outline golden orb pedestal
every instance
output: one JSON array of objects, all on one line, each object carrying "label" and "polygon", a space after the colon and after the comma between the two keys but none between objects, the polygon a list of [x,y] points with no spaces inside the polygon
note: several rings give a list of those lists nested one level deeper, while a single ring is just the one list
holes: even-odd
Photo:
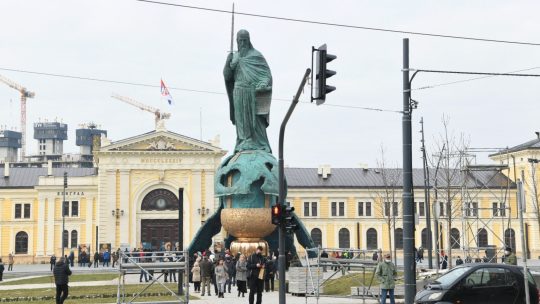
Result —
[{"label": "golden orb pedestal", "polygon": [[263,246],[263,255],[268,255],[268,243],[262,239],[272,233],[277,227],[271,223],[271,212],[270,208],[224,208],[221,213],[221,222],[224,229],[231,235],[238,239],[231,243],[230,249],[233,254],[240,252],[248,257],[255,252],[258,246]]}]

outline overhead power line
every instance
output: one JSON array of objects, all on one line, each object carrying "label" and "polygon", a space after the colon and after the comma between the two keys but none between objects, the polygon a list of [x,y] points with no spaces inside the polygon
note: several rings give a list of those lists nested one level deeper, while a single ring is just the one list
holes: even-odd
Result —
[{"label": "overhead power line", "polygon": [[[448,82],[440,83],[413,88],[412,90],[421,90],[434,88],[444,86],[455,84],[462,83],[479,80],[499,76],[497,75],[486,75],[484,76],[471,78],[460,80]],[[540,67],[534,67],[530,68],[512,71],[503,74],[509,74],[516,73],[533,70],[535,69],[539,69]]]},{"label": "overhead power line", "polygon": [[[384,32],[404,34],[432,37],[454,39],[466,40],[483,42],[498,43],[534,46],[540,46],[540,43],[534,42],[508,40],[484,38],[478,37],[451,35],[422,32],[409,31],[403,30],[355,25],[336,23],[320,21],[304,19],[292,18],[267,15],[244,12],[235,10],[234,14],[252,17],[270,19],[293,22],[312,24],[345,28],[349,28],[362,30]],[[198,10],[230,14],[234,12],[227,10],[203,7],[158,1],[146,0],[135,0],[135,1],[153,4],[177,7]]]},{"label": "overhead power line", "polygon": [[[160,88],[160,85],[156,85],[145,83],[132,82],[99,78],[93,77],[88,77],[64,74],[33,71],[0,67],[0,70],[14,72],[30,74],[44,76],[89,81],[135,86],[154,88]],[[364,110],[381,112],[398,113],[402,114],[402,111],[369,107],[328,103],[324,103],[323,106]],[[208,94],[219,95],[226,95],[226,93],[221,91],[202,90],[174,87],[169,87],[170,90],[174,90]],[[272,98],[272,100],[290,102],[290,99],[278,98]],[[305,101],[300,101],[303,103],[313,104],[311,102]]]}]

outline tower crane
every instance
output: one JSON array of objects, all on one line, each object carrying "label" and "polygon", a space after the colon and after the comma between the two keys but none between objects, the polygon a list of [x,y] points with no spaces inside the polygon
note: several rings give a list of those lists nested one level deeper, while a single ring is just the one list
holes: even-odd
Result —
[{"label": "tower crane", "polygon": [[155,126],[156,130],[164,129],[164,121],[165,119],[169,119],[171,115],[170,113],[161,112],[161,110],[147,105],[128,97],[119,95],[114,93],[111,96],[111,97],[119,100],[134,106],[140,109],[154,114],[155,116]]},{"label": "tower crane", "polygon": [[20,153],[21,157],[21,161],[23,161],[26,154],[26,98],[35,98],[35,93],[27,90],[26,88],[5,77],[0,74],[0,82],[4,83],[10,87],[18,91],[21,95],[21,107],[20,118],[22,138],[21,139],[21,151]]}]

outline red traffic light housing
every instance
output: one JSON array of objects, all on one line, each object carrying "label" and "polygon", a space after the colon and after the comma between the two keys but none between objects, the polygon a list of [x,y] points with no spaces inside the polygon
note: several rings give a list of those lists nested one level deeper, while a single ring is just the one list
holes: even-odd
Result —
[{"label": "red traffic light housing", "polygon": [[271,210],[271,214],[272,224],[276,225],[280,225],[282,217],[282,208],[280,204],[275,204],[277,205],[272,206]]}]

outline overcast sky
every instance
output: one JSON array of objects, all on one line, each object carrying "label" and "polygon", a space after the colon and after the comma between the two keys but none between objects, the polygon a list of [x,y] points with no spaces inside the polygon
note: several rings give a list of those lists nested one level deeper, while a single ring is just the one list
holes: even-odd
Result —
[{"label": "overcast sky", "polygon": [[[225,93],[222,69],[230,44],[230,15],[218,13],[144,3],[132,0],[54,1],[1,0],[0,5],[0,68],[18,69],[159,85],[160,77],[171,87],[220,92]],[[504,72],[540,67],[540,47],[415,36],[273,20],[237,15],[235,27],[249,30],[254,47],[263,53],[271,68],[274,81],[273,98],[291,99],[311,58],[310,48],[327,42],[329,52],[339,57],[328,66],[338,73],[328,81],[338,89],[326,97],[328,104],[402,110],[402,38],[410,37],[411,68]],[[154,116],[109,97],[113,91],[173,113],[166,126],[169,130],[196,138],[200,137],[200,115],[202,111],[202,140],[208,140],[219,134],[222,148],[230,151],[234,148],[235,130],[228,117],[228,102],[225,95],[170,90],[177,105],[170,107],[160,97],[160,88],[153,88],[49,77],[0,70],[0,73],[36,92],[36,98],[29,100],[27,109],[28,151],[31,155],[37,151],[32,126],[38,119],[61,120],[69,124],[68,137],[64,152],[78,152],[74,139],[77,124],[95,122],[108,131],[110,139],[117,140],[154,130]],[[510,40],[540,42],[540,27],[538,21],[539,1],[240,1],[236,0],[236,10],[243,12],[373,27]],[[412,92],[419,104],[413,115],[414,167],[421,166],[419,147],[419,118],[424,117],[428,149],[442,130],[441,118],[444,114],[450,118],[452,131],[468,135],[472,147],[503,147],[516,145],[534,138],[538,125],[540,79],[497,77]],[[327,163],[335,167],[355,167],[362,163],[376,167],[381,145],[385,146],[387,163],[401,165],[401,114],[302,103],[298,106],[289,123],[286,135],[285,156],[287,166],[314,167]],[[20,106],[18,92],[0,84],[0,124],[18,127]],[[273,100],[269,138],[276,156],[279,127],[289,102]],[[418,87],[470,78],[472,76],[419,74],[412,87]],[[220,9],[231,9],[232,1],[192,1],[168,0],[176,3]],[[486,155],[479,155],[479,161],[488,162]],[[540,68],[527,72],[540,74]],[[301,100],[309,101],[306,93]]]}]

